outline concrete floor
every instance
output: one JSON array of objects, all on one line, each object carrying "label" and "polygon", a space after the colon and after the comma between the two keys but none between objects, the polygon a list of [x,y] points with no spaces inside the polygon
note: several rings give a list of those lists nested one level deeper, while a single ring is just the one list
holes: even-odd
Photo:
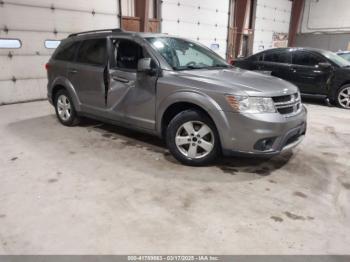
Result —
[{"label": "concrete floor", "polygon": [[193,168],[180,165],[169,154],[159,139],[122,129],[89,121],[78,127],[68,128],[59,124],[54,115],[53,109],[46,101],[0,107],[0,254],[186,254],[350,254],[350,111],[309,103],[309,127],[307,137],[301,146],[291,152],[270,160],[224,159],[216,166],[201,168]]}]

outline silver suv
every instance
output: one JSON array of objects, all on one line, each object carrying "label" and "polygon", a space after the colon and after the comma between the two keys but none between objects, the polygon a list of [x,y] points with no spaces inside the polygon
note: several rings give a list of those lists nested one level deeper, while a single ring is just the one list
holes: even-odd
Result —
[{"label": "silver suv", "polygon": [[58,119],[63,125],[70,126],[77,124],[80,116],[89,117],[102,121],[135,129],[139,131],[156,135],[165,139],[167,146],[174,157],[184,164],[198,166],[212,162],[220,155],[235,155],[272,156],[294,147],[302,141],[306,131],[306,109],[301,103],[299,91],[296,86],[280,79],[269,76],[234,68],[215,53],[203,45],[186,39],[160,34],[126,32],[116,29],[84,32],[71,35],[61,43],[46,66],[48,74],[48,98],[55,108]]}]

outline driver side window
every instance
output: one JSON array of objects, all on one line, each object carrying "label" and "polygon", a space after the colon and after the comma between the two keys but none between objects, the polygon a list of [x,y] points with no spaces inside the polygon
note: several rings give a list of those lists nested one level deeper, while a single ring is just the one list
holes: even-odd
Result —
[{"label": "driver side window", "polygon": [[114,66],[118,68],[119,69],[124,69],[129,70],[136,71],[137,69],[138,60],[145,57],[143,48],[138,44],[132,41],[128,40],[114,40],[113,43],[115,47],[114,50]]}]

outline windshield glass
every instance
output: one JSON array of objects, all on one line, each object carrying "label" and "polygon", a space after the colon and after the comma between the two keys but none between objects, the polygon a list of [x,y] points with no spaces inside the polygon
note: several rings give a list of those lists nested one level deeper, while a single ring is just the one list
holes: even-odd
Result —
[{"label": "windshield glass", "polygon": [[342,53],[344,54],[339,54],[340,56],[350,62],[350,53]]},{"label": "windshield glass", "polygon": [[204,69],[221,67],[225,68],[230,66],[218,55],[209,49],[193,42],[188,41],[183,39],[167,37],[154,37],[152,38],[146,38],[153,48],[157,50],[174,70]]},{"label": "windshield glass", "polygon": [[349,62],[340,56],[332,52],[328,51],[324,51],[323,54],[325,56],[330,60],[339,66],[342,67],[350,66],[350,62]]}]

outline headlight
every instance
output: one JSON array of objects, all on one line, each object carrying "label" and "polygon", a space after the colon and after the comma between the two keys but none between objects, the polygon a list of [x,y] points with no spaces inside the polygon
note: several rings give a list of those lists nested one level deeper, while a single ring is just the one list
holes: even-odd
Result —
[{"label": "headlight", "polygon": [[229,104],[235,112],[256,113],[275,113],[276,111],[272,98],[261,97],[257,97],[239,96],[228,95],[227,94],[226,99]]}]

